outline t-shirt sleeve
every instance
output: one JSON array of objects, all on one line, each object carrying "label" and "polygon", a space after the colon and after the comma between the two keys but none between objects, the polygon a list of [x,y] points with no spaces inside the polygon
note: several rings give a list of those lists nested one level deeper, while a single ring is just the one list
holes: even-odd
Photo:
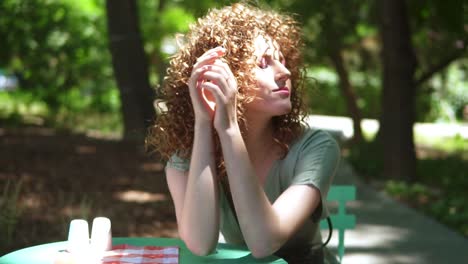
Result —
[{"label": "t-shirt sleeve", "polygon": [[184,159],[177,155],[178,154],[173,154],[167,162],[166,165],[166,169],[169,168],[173,168],[180,171],[188,171],[190,166],[190,160],[188,159]]},{"label": "t-shirt sleeve", "polygon": [[326,132],[320,131],[311,135],[306,139],[301,147],[296,165],[294,175],[290,185],[304,184],[307,185],[311,185],[318,189],[321,193],[322,203],[313,215],[313,219],[324,218],[328,216],[328,211],[325,203],[328,192],[336,171],[340,158],[340,149],[338,143],[329,135]]}]

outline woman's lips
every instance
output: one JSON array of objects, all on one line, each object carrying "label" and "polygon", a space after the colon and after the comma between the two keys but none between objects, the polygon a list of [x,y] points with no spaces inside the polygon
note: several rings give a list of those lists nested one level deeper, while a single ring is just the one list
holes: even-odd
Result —
[{"label": "woman's lips", "polygon": [[285,86],[283,87],[281,87],[277,89],[273,90],[273,93],[277,93],[288,94],[289,96],[289,88]]}]

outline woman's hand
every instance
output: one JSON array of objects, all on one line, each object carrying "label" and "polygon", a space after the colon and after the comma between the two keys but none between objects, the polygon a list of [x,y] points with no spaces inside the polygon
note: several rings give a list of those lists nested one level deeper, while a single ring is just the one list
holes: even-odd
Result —
[{"label": "woman's hand", "polygon": [[209,66],[214,64],[217,59],[224,55],[225,51],[222,47],[217,47],[207,51],[203,55],[199,57],[193,67],[191,75],[188,82],[189,90],[193,107],[195,114],[195,121],[207,121],[211,122],[213,118],[214,114],[214,108],[213,103],[215,101],[210,92],[205,93],[201,87],[201,83],[209,81],[203,76],[205,72],[209,70]]},{"label": "woman's hand", "polygon": [[189,80],[189,87],[193,106],[195,113],[195,119],[202,121],[213,120],[214,126],[218,132],[237,124],[236,108],[237,84],[234,76],[227,63],[223,62],[221,58],[225,53],[225,49],[221,47],[217,47],[207,51],[197,59],[197,63],[194,65],[191,76]]}]

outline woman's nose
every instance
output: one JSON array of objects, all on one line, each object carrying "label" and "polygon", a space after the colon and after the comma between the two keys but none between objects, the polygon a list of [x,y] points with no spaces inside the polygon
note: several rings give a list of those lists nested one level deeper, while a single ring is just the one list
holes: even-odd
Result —
[{"label": "woman's nose", "polygon": [[278,62],[276,62],[276,67],[275,80],[278,81],[284,81],[289,79],[291,75],[291,73],[282,63]]}]

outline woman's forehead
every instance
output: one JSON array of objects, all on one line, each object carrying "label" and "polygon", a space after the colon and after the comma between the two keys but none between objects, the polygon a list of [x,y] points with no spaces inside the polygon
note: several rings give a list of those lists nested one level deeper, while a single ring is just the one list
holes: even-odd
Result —
[{"label": "woman's forehead", "polygon": [[254,55],[259,56],[263,56],[268,50],[268,52],[272,52],[272,54],[276,54],[281,52],[279,44],[274,40],[271,37],[262,35],[258,35],[254,40],[254,44],[255,50]]}]

